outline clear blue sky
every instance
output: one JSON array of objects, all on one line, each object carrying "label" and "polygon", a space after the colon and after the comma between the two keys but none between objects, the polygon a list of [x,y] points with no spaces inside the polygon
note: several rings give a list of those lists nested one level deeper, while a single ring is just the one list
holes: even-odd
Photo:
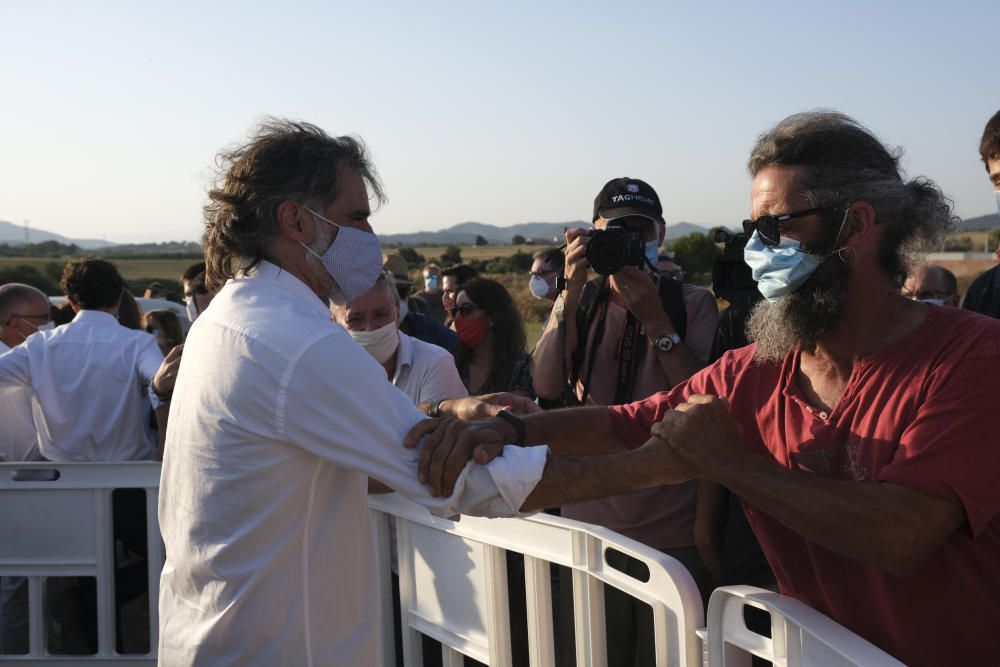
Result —
[{"label": "clear blue sky", "polygon": [[359,134],[370,146],[390,200],[371,220],[381,234],[441,228],[471,219],[498,225],[588,218],[595,193],[608,178],[625,175],[646,179],[659,191],[669,223],[734,224],[746,215],[749,183],[744,162],[757,134],[790,113],[818,107],[837,108],[863,121],[888,143],[904,147],[907,173],[936,179],[966,218],[994,211],[994,199],[976,150],[983,125],[1000,106],[1000,2],[650,2],[540,2],[169,2],[8,2],[0,7],[0,219],[76,237],[126,242],[198,238],[200,213],[217,150],[240,140],[266,114],[308,120],[335,134]]}]

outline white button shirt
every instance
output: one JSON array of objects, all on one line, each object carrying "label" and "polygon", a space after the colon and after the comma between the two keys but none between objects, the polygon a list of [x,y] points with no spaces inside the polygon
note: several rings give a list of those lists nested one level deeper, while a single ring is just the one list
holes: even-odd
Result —
[{"label": "white button shirt", "polygon": [[391,383],[409,396],[415,405],[420,405],[440,400],[467,397],[468,392],[459,375],[452,354],[439,346],[416,339],[400,331],[395,374]]},{"label": "white button shirt", "polygon": [[38,332],[0,357],[0,387],[29,387],[33,394],[33,413],[41,456],[53,461],[117,461],[152,459],[156,452],[155,441],[149,428],[150,402],[149,387],[164,358],[151,334],[123,327],[109,312],[81,309],[70,323],[51,330]]},{"label": "white button shirt", "polygon": [[[6,461],[26,461],[38,459],[37,435],[32,414],[32,393],[29,388],[21,386],[0,389],[0,458]],[[0,341],[0,356],[12,349]]]},{"label": "white button shirt", "polygon": [[439,514],[514,515],[542,475],[548,448],[509,448],[488,466],[468,465],[450,498],[432,498],[416,477],[417,452],[401,446],[408,429],[424,418],[407,397],[388,382],[383,368],[341,328],[331,323],[326,305],[299,279],[266,262],[249,276],[229,281],[191,328],[174,393],[160,487],[159,518],[167,555],[160,586],[160,663],[166,665],[373,665],[377,660],[378,605],[366,495],[367,476],[374,477]]}]

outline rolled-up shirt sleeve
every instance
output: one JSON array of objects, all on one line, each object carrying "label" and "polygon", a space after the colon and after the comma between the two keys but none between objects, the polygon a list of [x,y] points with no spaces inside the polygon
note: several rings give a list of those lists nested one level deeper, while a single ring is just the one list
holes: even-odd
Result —
[{"label": "rolled-up shirt sleeve", "polygon": [[310,345],[299,358],[290,364],[284,394],[278,397],[275,419],[279,438],[334,463],[366,474],[386,484],[440,516],[451,516],[461,513],[483,516],[514,516],[541,478],[548,454],[548,447],[505,447],[502,456],[484,466],[469,462],[457,481],[450,497],[435,499],[417,477],[419,449],[404,449],[403,439],[411,428],[425,418],[408,397],[387,381],[383,368],[342,332],[333,332]]}]

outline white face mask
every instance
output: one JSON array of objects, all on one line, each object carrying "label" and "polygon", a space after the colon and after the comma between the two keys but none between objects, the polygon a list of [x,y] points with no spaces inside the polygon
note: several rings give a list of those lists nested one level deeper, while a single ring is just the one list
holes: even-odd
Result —
[{"label": "white face mask", "polygon": [[529,282],[529,291],[536,299],[544,299],[548,297],[548,295],[552,288],[546,280],[540,276],[536,275],[532,275]]},{"label": "white face mask", "polygon": [[378,363],[383,364],[390,359],[397,349],[399,341],[397,322],[391,322],[373,331],[348,331],[351,337],[367,351]]},{"label": "white face mask", "polygon": [[998,214],[1000,214],[1000,190],[995,190],[995,195]]},{"label": "white face mask", "polygon": [[193,323],[197,318],[199,314],[195,297],[191,297],[185,300],[185,307],[187,315],[189,321]]},{"label": "white face mask", "polygon": [[338,291],[330,298],[339,305],[354,300],[373,286],[382,270],[382,254],[378,238],[375,234],[358,229],[340,225],[326,218],[313,210],[305,208],[310,214],[339,229],[335,238],[322,255],[303,243],[299,242],[305,250],[317,258],[336,283]]}]

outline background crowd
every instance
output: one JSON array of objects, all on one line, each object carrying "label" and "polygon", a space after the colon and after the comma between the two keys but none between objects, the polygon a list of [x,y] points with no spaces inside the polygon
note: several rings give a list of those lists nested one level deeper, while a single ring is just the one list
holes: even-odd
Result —
[{"label": "background crowd", "polygon": [[[411,266],[399,253],[383,254],[383,271],[373,286],[354,298],[330,305],[331,326],[339,326],[384,369],[387,379],[432,416],[447,402],[471,396],[506,394],[528,399],[526,412],[572,407],[628,404],[672,389],[735,347],[719,323],[729,304],[706,287],[685,282],[683,268],[662,248],[666,232],[661,199],[652,185],[635,178],[614,178],[601,188],[594,201],[592,228],[567,230],[564,245],[538,249],[520,280],[549,313],[536,345],[528,347],[523,317],[507,288],[467,264]],[[174,383],[183,361],[186,331],[210,307],[219,287],[207,284],[205,262],[194,263],[183,274],[183,316],[159,283],[151,283],[140,298],[162,306],[145,312],[110,261],[90,259],[67,263],[61,280],[66,301],[58,305],[37,289],[16,282],[0,288],[0,461],[102,461],[161,459]],[[562,515],[607,527],[677,558],[690,570],[704,598],[718,585],[740,582],[774,587],[774,578],[737,502],[724,486],[702,479],[563,506]],[[953,272],[941,266],[916,264],[899,287],[908,299],[1000,317],[1000,268],[986,271],[961,295]],[[608,642],[621,664],[649,664],[649,610],[608,588]],[[26,583],[6,577],[0,583],[0,653],[27,652]],[[50,593],[68,599],[65,637],[59,639],[66,651],[93,652],[95,636],[87,612],[95,594],[82,585]],[[116,534],[121,543],[120,569],[144,558],[144,531],[135,518],[141,499],[122,497],[116,501]],[[1000,112],[985,129],[980,152],[1000,199]],[[610,267],[602,268],[597,238],[612,239],[623,251]],[[138,593],[122,583],[117,603],[123,605]],[[570,642],[560,649],[561,660],[573,661]],[[615,565],[630,572],[625,559]]]}]

